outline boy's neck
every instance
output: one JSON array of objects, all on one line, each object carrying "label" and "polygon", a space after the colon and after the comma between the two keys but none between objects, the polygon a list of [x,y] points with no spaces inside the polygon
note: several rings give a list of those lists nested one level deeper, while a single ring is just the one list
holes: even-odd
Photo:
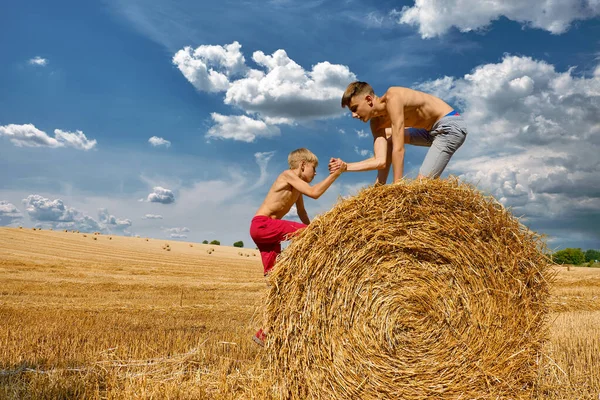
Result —
[{"label": "boy's neck", "polygon": [[375,95],[374,96],[373,103],[374,117],[378,117],[387,114],[387,110],[384,97],[383,99]]}]

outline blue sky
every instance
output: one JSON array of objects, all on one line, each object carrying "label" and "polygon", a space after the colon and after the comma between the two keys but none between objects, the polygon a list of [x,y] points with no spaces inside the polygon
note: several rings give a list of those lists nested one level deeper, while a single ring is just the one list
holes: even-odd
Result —
[{"label": "blue sky", "polygon": [[[405,86],[435,94],[463,112],[470,131],[466,142],[453,158],[443,176],[456,175],[490,193],[520,216],[527,226],[546,235],[550,247],[600,248],[600,6],[596,0],[528,1],[429,0],[409,1],[232,1],[109,0],[96,2],[13,2],[2,6],[0,84],[0,224],[74,229],[196,241],[218,239],[225,245],[241,239],[250,247],[249,223],[276,175],[287,167],[287,153],[299,147],[309,147],[321,160],[316,180],[325,177],[329,156],[357,162],[373,152],[368,126],[354,120],[338,104],[345,85],[355,79],[368,81],[380,95],[390,86]],[[348,196],[374,181],[375,172],[345,173],[321,199],[305,201],[310,217],[330,209],[339,196]],[[405,172],[414,178],[427,149],[407,146]]]}]

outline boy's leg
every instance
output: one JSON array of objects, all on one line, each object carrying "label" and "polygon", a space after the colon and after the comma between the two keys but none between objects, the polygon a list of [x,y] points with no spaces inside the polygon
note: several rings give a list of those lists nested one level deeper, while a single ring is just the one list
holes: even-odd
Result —
[{"label": "boy's leg", "polygon": [[268,275],[271,270],[275,264],[277,256],[281,251],[281,243],[276,243],[278,244],[258,245],[261,254],[261,258],[263,263],[263,271],[265,276]]},{"label": "boy's leg", "polygon": [[292,221],[284,220],[275,220],[278,226],[279,231],[281,236],[280,237],[280,242],[283,241],[289,240],[293,234],[299,230],[308,227],[305,224]]},{"label": "boy's leg", "polygon": [[275,237],[276,242],[271,249],[267,257],[268,259],[268,264],[263,264],[265,267],[265,275],[267,275],[273,267],[276,261],[277,256],[281,253],[281,242],[289,240],[294,233],[301,229],[305,228],[307,225],[300,223],[284,220],[272,220],[271,231]]},{"label": "boy's leg", "polygon": [[430,133],[433,137],[433,141],[421,167],[419,173],[420,176],[432,178],[438,178],[442,173],[452,156],[456,151],[464,142],[466,137],[467,131],[465,127],[463,118],[460,116],[450,116],[443,118],[436,123]]},{"label": "boy's leg", "polygon": [[428,130],[420,128],[405,128],[405,143],[410,145],[430,147],[434,141],[434,137],[430,133]]},{"label": "boy's leg", "polygon": [[307,225],[291,221],[273,219],[263,216],[258,216],[253,219],[251,225],[250,234],[260,251],[265,275],[270,272],[276,261],[276,257],[281,251],[281,241],[288,240],[293,233]]}]

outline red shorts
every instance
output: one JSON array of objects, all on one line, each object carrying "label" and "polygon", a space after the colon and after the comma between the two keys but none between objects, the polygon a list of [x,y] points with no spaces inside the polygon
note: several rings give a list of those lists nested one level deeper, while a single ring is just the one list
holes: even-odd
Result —
[{"label": "red shorts", "polygon": [[291,221],[277,219],[273,219],[267,216],[255,216],[252,220],[250,228],[250,235],[256,244],[261,253],[265,276],[271,270],[275,263],[277,255],[281,252],[281,242],[286,241],[291,234],[308,225]]}]

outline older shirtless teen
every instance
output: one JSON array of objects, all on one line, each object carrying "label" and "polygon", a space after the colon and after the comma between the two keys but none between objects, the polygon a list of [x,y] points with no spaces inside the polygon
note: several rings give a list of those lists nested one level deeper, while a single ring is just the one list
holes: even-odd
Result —
[{"label": "older shirtless teen", "polygon": [[348,107],[352,113],[352,117],[365,122],[369,121],[374,141],[374,157],[361,161],[347,164],[340,159],[330,159],[329,169],[332,173],[341,167],[350,171],[378,170],[377,182],[385,184],[391,163],[393,167],[394,183],[403,177],[404,157],[404,144],[430,147],[419,172],[419,178],[427,177],[436,178],[440,176],[452,156],[465,140],[467,131],[463,118],[450,106],[442,100],[429,94],[403,87],[390,87],[382,97],[377,97],[369,83],[356,81],[349,85],[343,95],[341,102],[342,108]]},{"label": "older shirtless teen", "polygon": [[[277,178],[271,187],[265,199],[252,220],[250,228],[250,235],[260,251],[264,269],[264,274],[267,275],[273,267],[277,256],[281,251],[281,242],[287,240],[291,234],[307,226],[310,222],[304,206],[303,194],[316,200],[324,193],[345,169],[342,165],[330,174],[322,181],[312,186],[308,185],[315,178],[318,159],[314,154],[305,148],[301,148],[291,152],[288,157],[289,169],[282,172]],[[281,218],[286,215],[295,203],[299,218],[304,223],[282,220]],[[260,329],[253,337],[254,341],[262,346],[267,333]]]}]

